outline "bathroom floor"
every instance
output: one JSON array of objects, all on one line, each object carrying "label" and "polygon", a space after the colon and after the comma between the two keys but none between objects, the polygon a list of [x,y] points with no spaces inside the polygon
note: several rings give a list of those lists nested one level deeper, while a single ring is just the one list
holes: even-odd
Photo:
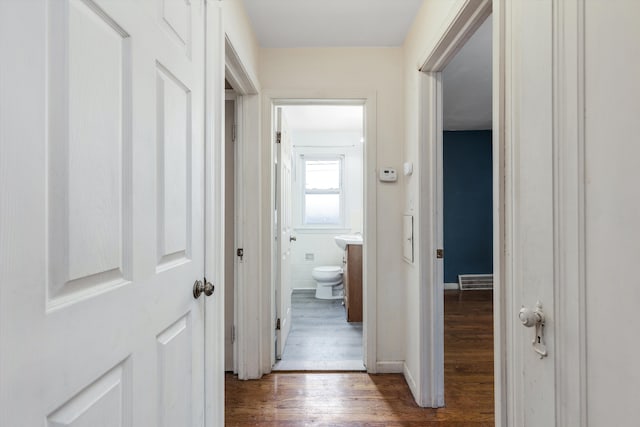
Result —
[{"label": "bathroom floor", "polygon": [[341,299],[335,300],[324,300],[316,299],[314,290],[295,290],[292,295],[292,325],[282,357],[274,367],[274,371],[310,370],[323,371],[364,371],[362,347],[362,323],[347,322],[344,307]]}]

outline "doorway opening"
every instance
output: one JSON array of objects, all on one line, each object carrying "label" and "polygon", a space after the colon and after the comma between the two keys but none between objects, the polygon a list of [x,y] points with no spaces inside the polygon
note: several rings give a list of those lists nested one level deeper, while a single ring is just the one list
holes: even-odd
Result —
[{"label": "doorway opening", "polygon": [[437,178],[442,187],[442,197],[438,199],[438,212],[442,212],[438,225],[443,258],[442,272],[437,285],[444,288],[444,390],[445,400],[455,401],[455,391],[464,379],[458,372],[473,369],[477,376],[474,393],[488,408],[493,406],[493,193],[492,132],[492,18],[490,15],[460,49],[442,71],[442,132],[439,144],[442,166]]},{"label": "doorway opening", "polygon": [[274,336],[275,358],[274,370],[330,370],[363,371],[365,356],[363,337],[364,290],[368,285],[363,279],[363,247],[366,243],[364,222],[365,108],[362,102],[306,102],[278,104],[274,110],[276,141],[274,161],[275,184],[274,193],[274,269],[276,278],[274,288],[276,327]]},{"label": "doorway opening", "polygon": [[[487,301],[482,309],[495,318],[500,328],[494,330],[494,323],[491,318],[483,323],[488,332],[481,341],[481,345],[494,360],[493,367],[489,359],[485,364],[490,375],[485,382],[492,395],[495,385],[495,397],[503,393],[502,324],[503,291],[500,286],[504,254],[504,161],[503,130],[501,130],[504,81],[504,70],[500,61],[503,54],[502,40],[493,40],[493,33],[502,38],[501,28],[484,28],[478,35],[485,33],[489,48],[477,58],[471,57],[466,66],[458,67],[459,71],[477,79],[479,74],[472,71],[475,65],[484,63],[485,86],[470,86],[470,81],[448,84],[449,95],[456,93],[456,84],[466,84],[466,93],[458,95],[462,102],[448,102],[449,111],[445,112],[443,80],[447,67],[460,59],[455,56],[466,49],[466,45],[483,25],[493,27],[493,22],[487,20],[492,13],[493,3],[489,1],[466,3],[426,56],[420,68],[420,112],[421,122],[419,130],[420,186],[420,201],[421,223],[426,225],[419,229],[419,265],[421,285],[419,294],[421,311],[420,334],[420,386],[415,398],[422,407],[443,407],[445,403],[445,378],[447,367],[445,356],[445,343],[448,331],[445,324],[445,264],[449,250],[445,248],[444,175],[444,140],[452,144],[448,154],[455,154],[455,137],[470,137],[472,133],[447,133],[444,114],[462,115],[466,105],[484,113],[484,120],[492,124],[480,130],[490,130],[490,136],[484,134],[485,146],[487,137],[491,140],[491,219],[492,237],[488,248],[480,249],[484,260],[492,256],[493,295],[483,294]],[[472,95],[481,87],[489,94],[483,97]],[[477,209],[470,203],[458,209],[473,211]],[[449,248],[455,252],[465,245],[465,241]],[[456,283],[456,273],[450,274],[447,283]],[[463,171],[473,183],[478,179],[468,171]],[[473,291],[457,291],[469,297]],[[447,267],[455,267],[455,262],[450,262]],[[472,105],[480,100],[480,105]],[[473,271],[473,276],[481,272]]]}]

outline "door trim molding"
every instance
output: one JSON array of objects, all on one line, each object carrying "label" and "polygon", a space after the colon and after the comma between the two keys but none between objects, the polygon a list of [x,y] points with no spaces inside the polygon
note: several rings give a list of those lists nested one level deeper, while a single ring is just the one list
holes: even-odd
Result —
[{"label": "door trim molding", "polygon": [[418,396],[414,396],[421,407],[444,407],[444,290],[440,279],[442,275],[443,259],[436,259],[436,251],[440,243],[439,236],[443,234],[440,226],[441,218],[442,182],[441,176],[443,119],[442,114],[442,77],[440,71],[420,72],[420,92],[419,117],[426,119],[420,121],[419,134],[420,193],[419,260],[418,264],[420,281],[419,292],[420,315],[419,336],[420,360]]},{"label": "door trim molding", "polygon": [[553,3],[553,26],[554,30],[553,55],[553,95],[554,117],[553,129],[554,183],[554,221],[556,225],[554,244],[554,251],[557,255],[554,270],[554,298],[556,302],[554,309],[555,324],[556,424],[560,426],[568,425],[584,427],[588,424],[587,402],[586,317],[586,280],[585,165],[585,0],[564,0]]},{"label": "door trim molding", "polygon": [[203,71],[205,75],[205,190],[205,276],[215,284],[218,291],[211,297],[205,299],[205,426],[210,427],[224,424],[224,347],[219,344],[224,342],[224,285],[224,241],[224,101],[225,97],[224,80],[224,44],[222,3],[218,2],[205,2],[206,17],[205,66]]},{"label": "door trim molding", "polygon": [[[425,197],[420,197],[420,224],[418,233],[420,282],[419,291],[420,319],[419,331],[420,365],[416,400],[421,407],[444,407],[444,330],[443,261],[436,258],[435,253],[443,239],[442,214],[442,137],[443,127],[442,84],[441,73],[449,62],[492,12],[493,0],[465,0],[432,47],[422,56],[426,59],[417,67],[420,72],[420,99],[418,115],[421,119],[419,129],[419,152],[420,188]],[[503,149],[503,132],[495,127],[502,124],[501,86],[496,84],[496,79],[502,81],[505,71],[500,61],[502,45],[500,41],[504,34],[494,19],[493,46],[494,80],[493,95],[494,123],[493,144],[494,158],[493,170],[502,172],[494,175],[494,314],[498,320],[503,318],[500,314],[503,305],[501,287],[501,254],[504,249],[504,238],[501,226],[496,226],[504,217],[502,203],[504,199],[502,155],[497,156]],[[504,361],[502,355],[503,348],[502,327],[495,323],[495,367],[496,425],[500,425],[499,407],[504,391],[504,377],[500,374]]]},{"label": "door trim molding", "polygon": [[419,66],[420,71],[425,72],[442,71],[492,12],[492,0],[465,0],[464,4],[459,8],[458,12],[448,25],[444,30],[432,49],[423,55],[424,59]]},{"label": "door trim molding", "polygon": [[[262,291],[260,284],[260,267],[261,253],[260,220],[255,214],[260,208],[261,198],[248,194],[245,189],[258,187],[260,180],[260,137],[259,86],[252,79],[229,37],[224,34],[224,75],[234,89],[236,97],[236,178],[235,182],[236,200],[236,208],[235,245],[244,249],[245,255],[242,262],[235,261],[235,296],[234,303],[236,340],[234,344],[234,366],[239,379],[253,379],[260,378],[264,372],[260,368],[260,342],[255,331],[260,330],[259,319],[254,313],[258,313]],[[235,257],[235,253],[224,255]]]},{"label": "door trim molding", "polygon": [[[365,106],[364,183],[364,233],[363,258],[363,283],[367,283],[363,290],[363,329],[364,361],[368,373],[376,373],[378,368],[377,357],[377,240],[376,232],[377,220],[377,177],[376,173],[377,157],[376,109],[377,95],[375,91],[321,91],[313,90],[301,91],[270,91],[264,93],[262,106],[264,117],[262,124],[262,136],[264,141],[269,141],[269,148],[264,150],[262,164],[269,167],[263,174],[265,178],[262,183],[261,194],[270,195],[270,201],[274,196],[274,172],[272,167],[274,152],[272,119],[274,106],[280,105],[313,104],[349,104]],[[263,244],[262,277],[270,279],[269,295],[262,295],[261,312],[260,316],[262,327],[260,333],[261,347],[261,368],[263,373],[270,372],[275,362],[275,350],[273,340],[273,324],[275,305],[273,298],[276,281],[273,245],[274,231],[272,226],[274,213],[270,203],[264,203],[262,230],[265,237],[270,236]]]},{"label": "door trim molding", "polygon": [[[551,66],[550,82],[546,88],[550,94],[552,110],[540,125],[549,126],[551,131],[552,166],[553,270],[553,306],[549,324],[552,339],[550,357],[554,367],[554,407],[556,426],[570,425],[583,427],[587,426],[586,293],[585,164],[585,0],[550,1],[541,22],[550,26],[552,35],[543,57]],[[518,200],[517,187],[519,178],[518,161],[520,113],[516,98],[519,87],[526,85],[518,69],[513,67],[514,57],[521,54],[522,37],[518,22],[523,16],[522,5],[510,0],[494,0],[494,26],[499,22],[500,28],[493,29],[504,34],[499,59],[494,55],[494,68],[498,59],[505,74],[499,87],[503,110],[500,115],[505,174],[504,202],[505,250],[500,253],[504,279],[500,313],[501,319],[495,318],[496,329],[500,326],[502,367],[496,364],[496,374],[503,375],[501,396],[496,393],[496,425],[520,425],[525,422],[526,404],[523,400],[522,371],[526,351],[521,345],[521,330],[516,321],[523,291],[527,288],[515,275],[519,267],[516,255],[518,240],[517,218]]]},{"label": "door trim molding", "polygon": [[506,131],[505,125],[506,115],[506,75],[507,71],[506,60],[505,2],[509,0],[493,0],[492,11],[493,36],[492,81],[493,90],[492,117],[493,124],[492,139],[493,175],[493,235],[494,245],[493,250],[494,268],[494,390],[494,410],[496,427],[508,426],[507,410],[509,401],[514,398],[507,393],[512,389],[508,385],[506,350],[507,342],[507,284],[511,282],[507,274],[505,256],[508,249],[508,243],[506,239],[506,229],[511,225],[511,218],[506,208],[507,204],[507,177],[510,172],[507,166]]},{"label": "door trim molding", "polygon": [[257,86],[252,80],[240,57],[228,36],[225,33],[225,76],[233,88],[236,93],[242,95],[257,94],[258,90]]}]

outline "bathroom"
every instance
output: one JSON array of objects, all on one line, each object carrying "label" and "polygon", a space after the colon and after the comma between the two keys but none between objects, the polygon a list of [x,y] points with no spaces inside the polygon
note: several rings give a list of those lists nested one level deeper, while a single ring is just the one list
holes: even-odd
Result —
[{"label": "bathroom", "polygon": [[[341,274],[347,252],[338,245],[348,243],[355,246],[351,251],[362,250],[363,214],[363,154],[364,142],[362,105],[293,105],[281,107],[288,126],[291,145],[291,220],[293,240],[290,247],[289,272],[292,294],[292,316],[291,329],[279,362],[275,366],[275,370],[308,369],[320,370],[327,369],[362,370],[362,316],[353,316],[348,320],[343,296],[345,292]],[[318,285],[317,280],[323,281],[324,277],[337,280],[330,284]],[[349,277],[357,267],[361,275],[362,265],[352,264],[349,268]],[[349,235],[346,242],[335,237]]]}]

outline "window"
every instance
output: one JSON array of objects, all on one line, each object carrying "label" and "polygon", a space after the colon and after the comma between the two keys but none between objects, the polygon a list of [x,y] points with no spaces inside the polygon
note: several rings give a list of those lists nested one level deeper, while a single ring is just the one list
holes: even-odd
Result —
[{"label": "window", "polygon": [[303,225],[308,226],[344,226],[343,213],[342,157],[308,158],[302,157],[303,173],[303,195],[302,199]]}]

